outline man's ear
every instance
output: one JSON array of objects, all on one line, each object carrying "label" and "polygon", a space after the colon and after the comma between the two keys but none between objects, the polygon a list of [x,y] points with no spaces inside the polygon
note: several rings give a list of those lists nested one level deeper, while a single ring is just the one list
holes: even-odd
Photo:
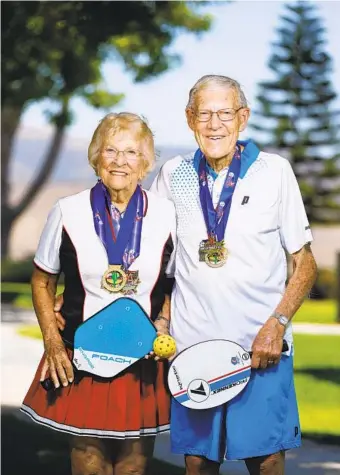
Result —
[{"label": "man's ear", "polygon": [[242,132],[246,128],[250,115],[250,109],[248,108],[244,108],[239,111],[240,123],[239,132]]},{"label": "man's ear", "polygon": [[186,108],[186,112],[185,110],[188,125],[190,129],[194,131],[195,120],[195,116],[193,110],[190,108]]}]

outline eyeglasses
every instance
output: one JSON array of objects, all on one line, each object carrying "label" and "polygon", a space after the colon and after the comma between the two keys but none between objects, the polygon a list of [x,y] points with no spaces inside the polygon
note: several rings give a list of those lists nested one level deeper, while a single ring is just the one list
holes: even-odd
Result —
[{"label": "eyeglasses", "polygon": [[216,114],[221,122],[227,122],[233,120],[235,117],[237,112],[243,108],[244,107],[240,107],[237,109],[225,109],[219,110],[215,112],[213,111],[205,110],[197,111],[196,114],[197,120],[200,122],[206,122],[210,121],[213,115]]},{"label": "eyeglasses", "polygon": [[104,155],[106,159],[117,160],[118,157],[121,152],[127,162],[133,162],[137,161],[141,154],[141,152],[137,150],[131,149],[122,150],[118,150],[112,147],[108,147],[104,149]]}]

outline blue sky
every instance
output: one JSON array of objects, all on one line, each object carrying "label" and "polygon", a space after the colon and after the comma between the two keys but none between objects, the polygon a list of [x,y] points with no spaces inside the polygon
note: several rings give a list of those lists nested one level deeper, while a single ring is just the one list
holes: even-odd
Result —
[{"label": "blue sky", "polygon": [[[279,26],[279,15],[284,12],[284,2],[276,1],[239,0],[229,5],[222,1],[218,4],[202,9],[213,15],[214,19],[212,30],[199,38],[193,35],[180,35],[173,44],[172,50],[181,54],[182,64],[159,77],[142,84],[134,84],[130,75],[124,71],[124,65],[117,63],[106,63],[103,70],[106,86],[113,92],[123,92],[127,98],[114,110],[123,110],[139,113],[146,117],[155,135],[157,145],[194,146],[195,141],[186,123],[184,112],[189,90],[198,78],[206,74],[223,74],[238,80],[243,87],[251,107],[255,106],[255,99],[258,81],[272,77],[267,64],[271,51],[271,42],[277,39],[275,28]],[[328,51],[333,58],[333,70],[332,79],[335,90],[340,95],[340,30],[339,26],[340,10],[340,1],[319,1],[314,2],[318,5],[320,15],[327,30]],[[75,119],[69,130],[70,135],[89,141],[96,126],[105,113],[95,111],[79,100],[73,100],[72,107]],[[44,112],[50,104],[46,101],[37,105],[32,106],[24,113],[23,126],[42,128],[46,126]],[[340,108],[340,97],[335,104]]]}]

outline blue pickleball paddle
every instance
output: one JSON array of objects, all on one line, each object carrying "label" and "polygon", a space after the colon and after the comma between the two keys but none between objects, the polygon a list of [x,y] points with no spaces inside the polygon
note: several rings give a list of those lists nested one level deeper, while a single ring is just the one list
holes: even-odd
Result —
[{"label": "blue pickleball paddle", "polygon": [[[151,320],[138,302],[130,298],[123,297],[116,300],[95,314],[80,325],[75,332],[74,342],[73,365],[78,370],[106,378],[112,378],[152,351],[153,345],[157,332]],[[54,388],[53,381],[49,378],[41,382],[44,389],[49,390]]]},{"label": "blue pickleball paddle", "polygon": [[119,298],[80,325],[75,333],[73,363],[77,369],[96,375],[109,378],[116,375],[146,355],[152,350],[153,342],[156,337],[156,329],[142,307],[135,300],[128,298]]}]

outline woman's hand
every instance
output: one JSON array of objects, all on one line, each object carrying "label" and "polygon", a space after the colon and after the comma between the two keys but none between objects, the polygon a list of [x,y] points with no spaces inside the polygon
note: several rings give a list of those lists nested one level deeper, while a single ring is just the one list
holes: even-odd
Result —
[{"label": "woman's hand", "polygon": [[68,355],[64,344],[59,336],[57,337],[53,337],[45,341],[45,352],[46,358],[41,372],[40,381],[45,381],[47,372],[49,372],[49,376],[53,382],[55,388],[59,388],[61,383],[65,388],[68,384],[73,382],[74,376],[73,367]]},{"label": "woman's hand", "polygon": [[[169,335],[169,322],[163,317],[161,318],[159,317],[158,316],[154,322],[154,326],[156,327],[157,333],[157,337],[163,335]],[[161,358],[155,355],[154,351],[151,351],[150,353],[145,356],[145,359],[153,358],[155,361],[159,361]]]},{"label": "woman's hand", "polygon": [[162,334],[169,335],[169,321],[167,320],[163,317],[157,317],[154,323],[154,325],[156,328],[157,332],[157,336],[164,335]]}]

